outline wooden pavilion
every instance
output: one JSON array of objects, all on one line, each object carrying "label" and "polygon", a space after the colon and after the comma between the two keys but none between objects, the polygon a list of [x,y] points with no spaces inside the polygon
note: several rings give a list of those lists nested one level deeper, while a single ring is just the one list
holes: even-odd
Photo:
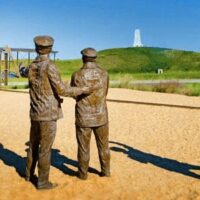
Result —
[{"label": "wooden pavilion", "polygon": [[[10,67],[10,63],[11,61],[16,62],[17,67],[19,63],[19,59],[20,53],[27,53],[27,59],[29,64],[31,59],[31,54],[36,54],[36,53],[35,49],[23,48],[10,48],[7,46],[5,47],[0,47],[0,79],[1,79],[2,71],[1,66],[2,68],[2,60],[4,60],[5,65],[5,69],[3,70],[4,76],[4,81],[6,86],[8,84],[7,79],[8,81],[8,76]],[[56,57],[56,53],[57,55],[58,51],[52,51],[50,54],[50,58],[53,54],[53,59],[55,63]],[[16,53],[16,59],[14,59],[13,53]],[[4,55],[4,59],[2,59],[3,57],[3,53]],[[1,83],[1,80],[0,81]]]}]

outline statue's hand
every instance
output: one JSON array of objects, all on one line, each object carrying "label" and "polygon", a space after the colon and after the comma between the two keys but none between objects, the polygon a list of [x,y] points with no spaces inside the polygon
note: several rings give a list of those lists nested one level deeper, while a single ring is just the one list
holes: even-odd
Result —
[{"label": "statue's hand", "polygon": [[86,86],[82,88],[83,92],[83,94],[90,94],[95,91],[102,88],[102,85],[100,84],[98,84],[94,86],[86,87]]},{"label": "statue's hand", "polygon": [[102,84],[100,83],[97,84],[93,86],[92,87],[93,91],[97,90],[102,88]]},{"label": "statue's hand", "polygon": [[63,81],[64,85],[68,87],[69,87],[69,82],[67,81]]},{"label": "statue's hand", "polygon": [[84,87],[82,88],[83,94],[90,94],[93,90],[92,91],[91,87]]}]

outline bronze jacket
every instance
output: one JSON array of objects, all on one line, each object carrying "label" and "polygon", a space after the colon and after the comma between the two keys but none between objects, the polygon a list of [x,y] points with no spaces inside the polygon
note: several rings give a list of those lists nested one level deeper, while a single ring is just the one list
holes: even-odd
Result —
[{"label": "bronze jacket", "polygon": [[78,95],[82,94],[82,90],[78,88],[73,88],[68,85],[65,85],[62,81],[59,73],[54,63],[50,61],[47,55],[40,55],[31,63],[28,68],[22,67],[20,70],[20,74],[25,77],[28,77],[29,83],[30,105],[30,116],[31,120],[38,121],[47,121],[56,120],[63,117],[63,115],[61,107],[62,99],[60,99],[60,95],[65,96],[70,96],[74,97]]},{"label": "bronze jacket", "polygon": [[99,89],[93,91],[91,94],[87,95],[83,94],[77,97],[76,100],[75,114],[76,118],[76,125],[80,126],[81,127],[95,127],[103,125],[107,123],[108,123],[108,115],[106,101],[106,97],[108,90],[109,79],[108,74],[105,70],[101,69],[95,62],[86,62],[81,69],[76,72],[72,75],[71,84],[71,86],[84,87],[82,86],[94,87],[98,85],[100,85]]}]

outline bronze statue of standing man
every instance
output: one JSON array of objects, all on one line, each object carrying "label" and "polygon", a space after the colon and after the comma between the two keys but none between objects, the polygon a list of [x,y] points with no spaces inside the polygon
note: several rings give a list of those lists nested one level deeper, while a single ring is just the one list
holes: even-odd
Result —
[{"label": "bronze statue of standing man", "polygon": [[96,62],[97,54],[96,50],[92,48],[86,48],[81,51],[83,64],[82,68],[73,74],[71,81],[71,86],[82,87],[86,86],[100,88],[89,94],[83,94],[77,97],[76,100],[75,114],[76,116],[76,136],[78,144],[78,177],[83,180],[87,179],[87,173],[89,165],[90,153],[90,141],[92,130],[95,136],[100,161],[101,169],[101,176],[110,176],[110,153],[108,143],[109,130],[108,129],[108,115],[106,101],[106,97],[108,90],[109,78],[107,72],[98,66]]},{"label": "bronze statue of standing man", "polygon": [[54,39],[49,36],[38,36],[34,38],[35,48],[38,55],[35,60],[31,63],[29,67],[20,67],[20,74],[25,77],[28,77],[29,82],[30,106],[30,110],[31,126],[30,135],[29,148],[27,152],[26,173],[26,181],[33,181],[36,164],[38,161],[38,174],[37,189],[50,189],[54,188],[58,184],[49,183],[49,175],[51,160],[51,149],[55,138],[57,125],[57,120],[63,116],[61,108],[62,98],[61,100],[60,95],[65,96],[70,96],[75,97],[84,93],[89,93],[88,88],[73,88],[68,85],[63,84],[59,73],[54,63],[49,59],[49,55],[52,50]]}]

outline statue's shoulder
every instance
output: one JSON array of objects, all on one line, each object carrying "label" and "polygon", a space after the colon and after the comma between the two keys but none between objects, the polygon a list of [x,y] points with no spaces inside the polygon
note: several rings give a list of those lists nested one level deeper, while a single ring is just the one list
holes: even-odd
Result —
[{"label": "statue's shoulder", "polygon": [[81,74],[81,69],[78,70],[72,73],[72,77],[75,78],[76,78],[80,77],[82,73]]},{"label": "statue's shoulder", "polygon": [[108,74],[107,70],[106,70],[100,66],[98,65],[97,64],[97,69],[104,75],[108,75]]},{"label": "statue's shoulder", "polygon": [[56,64],[52,61],[50,60],[46,60],[46,64],[48,69],[57,69],[57,68]]},{"label": "statue's shoulder", "polygon": [[52,60],[48,59],[47,58],[46,63],[48,63],[48,65],[56,66],[56,65]]}]

